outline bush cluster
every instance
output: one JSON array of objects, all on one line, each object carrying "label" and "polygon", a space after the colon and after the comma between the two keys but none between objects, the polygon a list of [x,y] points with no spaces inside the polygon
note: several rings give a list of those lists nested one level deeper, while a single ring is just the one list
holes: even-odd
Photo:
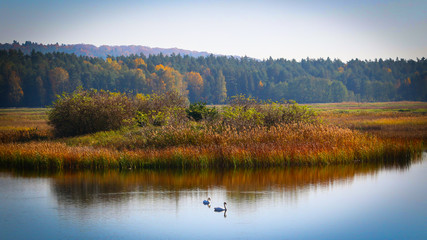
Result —
[{"label": "bush cluster", "polygon": [[185,110],[188,105],[188,100],[184,96],[180,95],[176,92],[169,92],[159,95],[154,93],[150,95],[137,94],[135,98],[135,105],[136,113],[135,120],[138,126],[143,127],[149,125],[159,126],[184,124],[187,120],[187,116]]},{"label": "bush cluster", "polygon": [[65,93],[55,101],[49,112],[49,124],[53,126],[55,135],[59,137],[73,136],[91,133],[118,129],[123,126],[136,124],[141,127],[149,125],[157,126],[174,125],[183,124],[188,121],[187,114],[185,110],[189,100],[175,92],[171,92],[160,95],[155,94],[147,95],[137,94],[135,97],[128,94],[111,92],[108,91],[86,90],[79,89],[71,94]]},{"label": "bush cluster", "polygon": [[189,118],[197,122],[204,120],[210,121],[214,120],[218,118],[219,114],[216,108],[215,107],[211,108],[207,108],[206,103],[198,102],[196,103],[190,104],[189,108],[185,110]]},{"label": "bush cluster", "polygon": [[128,124],[130,119],[134,116],[135,108],[135,104],[131,97],[125,94],[100,90],[102,91],[93,90],[85,91],[80,89],[70,94],[65,93],[55,101],[48,114],[49,124],[53,126],[55,135],[61,137],[78,135],[96,132],[116,129],[120,128],[124,124]]},{"label": "bush cluster", "polygon": [[203,121],[207,123],[231,127],[237,129],[250,128],[260,126],[269,127],[281,124],[312,123],[316,121],[315,112],[292,101],[277,102],[269,102],[259,101],[253,98],[248,98],[243,95],[236,96],[231,99],[228,106],[223,107],[221,113],[215,108],[207,107],[205,103],[196,103],[188,105],[188,100],[184,97],[175,92],[164,93],[160,95],[156,94],[147,95],[137,94],[133,97],[127,94],[93,90],[85,91],[80,89],[71,94],[64,94],[57,99],[49,113],[49,122],[54,128],[55,136],[71,136],[117,129],[125,125],[135,125],[140,127],[153,126],[185,126],[189,120],[197,122]]},{"label": "bush cluster", "polygon": [[229,106],[225,107],[222,116],[222,121],[225,125],[229,125],[238,128],[245,128],[259,126],[265,126],[269,127],[279,125],[277,124],[314,123],[318,121],[315,112],[305,106],[300,106],[294,101],[284,101],[280,102],[264,101],[260,101],[254,98],[248,97],[244,95],[233,96],[229,102]]}]

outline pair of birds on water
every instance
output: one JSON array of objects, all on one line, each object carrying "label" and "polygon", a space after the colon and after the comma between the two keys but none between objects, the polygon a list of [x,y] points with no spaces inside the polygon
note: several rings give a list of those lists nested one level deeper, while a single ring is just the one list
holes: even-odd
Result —
[{"label": "pair of birds on water", "polygon": [[[228,203],[224,202],[224,208],[219,207],[215,207],[214,210],[214,211],[218,212],[227,211],[226,204]],[[204,200],[203,203],[205,205],[209,205],[211,200],[208,196],[207,200]]]}]

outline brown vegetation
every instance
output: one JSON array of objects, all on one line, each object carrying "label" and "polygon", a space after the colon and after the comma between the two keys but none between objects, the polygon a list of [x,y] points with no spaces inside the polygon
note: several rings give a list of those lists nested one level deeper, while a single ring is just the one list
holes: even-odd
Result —
[{"label": "brown vegetation", "polygon": [[28,143],[23,143],[22,139],[14,139],[7,136],[7,130],[0,131],[1,139],[9,139],[0,144],[0,165],[15,168],[48,169],[94,169],[117,168],[123,169],[148,168],[233,168],[240,167],[247,168],[258,167],[316,165],[338,164],[343,163],[407,160],[421,151],[426,137],[426,116],[422,113],[392,112],[370,112],[365,110],[357,112],[341,112],[321,111],[320,115],[326,123],[311,122],[278,122],[272,125],[262,123],[266,118],[258,118],[258,112],[252,107],[231,106],[228,113],[233,116],[237,116],[248,122],[248,126],[228,124],[223,118],[208,122],[188,122],[184,124],[169,124],[158,126],[151,124],[141,127],[131,127],[70,138],[47,141],[39,141],[43,138],[30,138],[26,140],[38,140]]},{"label": "brown vegetation", "polygon": [[327,123],[342,127],[369,133],[382,138],[386,138],[412,140],[422,140],[425,144],[427,141],[427,103],[421,102],[387,102],[383,103],[347,103],[325,104],[320,104],[312,105],[318,112],[320,117]]}]

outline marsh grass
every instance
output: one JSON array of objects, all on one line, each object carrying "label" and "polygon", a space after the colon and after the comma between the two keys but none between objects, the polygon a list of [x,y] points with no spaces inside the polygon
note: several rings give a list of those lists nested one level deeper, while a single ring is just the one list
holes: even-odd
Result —
[{"label": "marsh grass", "polygon": [[54,169],[104,169],[108,168],[127,169],[156,168],[190,168],[194,169],[213,168],[254,168],[300,166],[311,166],[335,164],[372,162],[379,161],[394,161],[398,159],[409,159],[421,151],[423,143],[414,141],[383,140],[373,136],[334,126],[305,124],[307,125],[283,125],[267,129],[261,127],[257,129],[249,129],[237,132],[232,129],[222,129],[219,134],[215,128],[200,129],[196,131],[192,128],[171,129],[166,127],[150,131],[151,136],[150,140],[145,139],[145,135],[137,131],[123,137],[122,133],[111,131],[73,139],[71,143],[53,142],[10,143],[0,145],[0,165],[13,168]]},{"label": "marsh grass", "polygon": [[[254,168],[300,166],[321,166],[337,164],[406,161],[420,153],[427,134],[426,116],[422,113],[400,112],[373,112],[362,110],[358,112],[347,112],[321,111],[320,116],[326,123],[295,123],[246,127],[239,125],[225,125],[220,122],[194,122],[190,121],[185,124],[177,125],[134,127],[125,127],[118,130],[100,132],[76,137],[54,139],[46,122],[46,111],[16,110],[0,110],[0,120],[4,125],[0,125],[0,139],[4,139],[0,145],[0,166],[8,168],[23,169],[47,169],[54,170],[79,169],[132,169],[165,168],[200,169],[215,168]],[[27,121],[28,127],[22,126],[20,122],[11,119],[19,119]],[[45,122],[39,125],[40,118]]]},{"label": "marsh grass", "polygon": [[0,109],[0,132],[4,130],[15,130],[32,128],[36,128],[43,131],[52,129],[47,122],[48,117],[47,116],[47,108],[34,108],[36,109],[28,108],[20,108],[18,109]]},{"label": "marsh grass", "polygon": [[26,142],[34,140],[44,140],[48,139],[52,137],[51,127],[47,123],[47,118],[46,109],[42,108],[30,109],[32,108],[24,108],[20,109],[0,109],[0,143],[19,142]]},{"label": "marsh grass", "polygon": [[349,113],[323,112],[319,114],[325,122],[337,126],[369,133],[382,138],[414,140],[421,140],[425,143],[427,143],[427,114],[400,112],[383,112],[379,113],[371,112]]},{"label": "marsh grass", "polygon": [[321,112],[327,111],[332,112],[350,113],[371,112],[371,113],[378,112],[400,112],[423,113],[427,113],[427,103],[425,102],[402,101],[398,102],[353,102],[331,103],[308,104],[306,105]]},{"label": "marsh grass", "polygon": [[424,146],[427,142],[427,103],[423,102],[417,102],[404,101],[400,102],[359,103],[353,102],[340,103],[312,104],[307,106],[317,110],[320,117],[327,123],[338,126],[372,134],[381,138],[408,140],[420,140],[424,142]]}]

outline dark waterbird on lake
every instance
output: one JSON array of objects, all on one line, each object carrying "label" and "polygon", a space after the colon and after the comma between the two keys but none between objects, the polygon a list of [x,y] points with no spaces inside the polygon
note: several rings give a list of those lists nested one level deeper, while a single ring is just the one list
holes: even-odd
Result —
[{"label": "dark waterbird on lake", "polygon": [[217,212],[227,211],[226,204],[228,203],[224,202],[224,208],[218,207],[214,208],[214,211]]}]

